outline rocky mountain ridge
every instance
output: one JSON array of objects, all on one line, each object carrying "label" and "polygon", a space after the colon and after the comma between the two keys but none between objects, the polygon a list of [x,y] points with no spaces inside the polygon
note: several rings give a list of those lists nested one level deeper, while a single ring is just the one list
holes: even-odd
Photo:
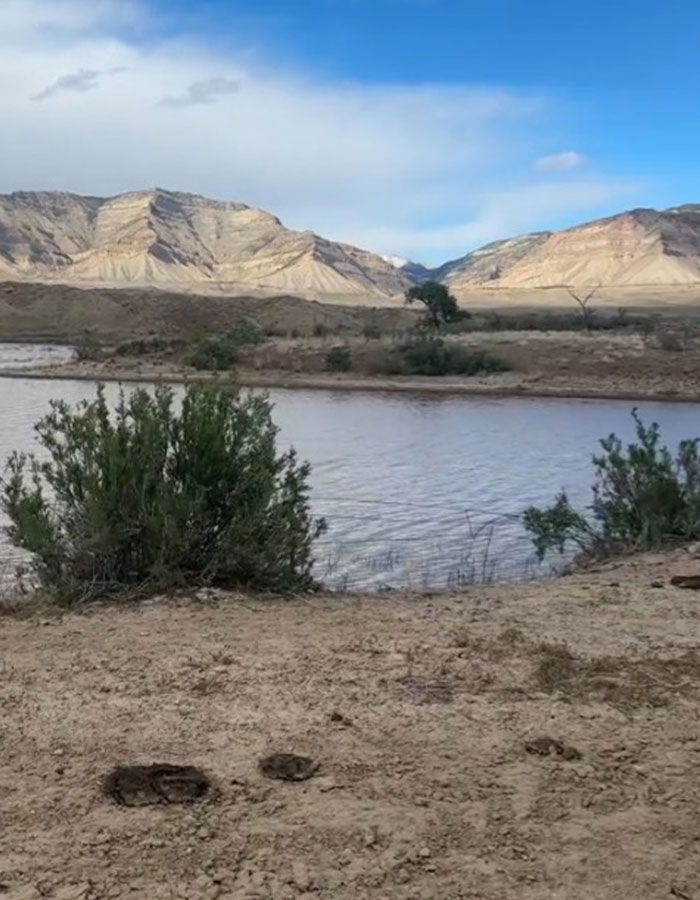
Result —
[{"label": "rocky mountain ridge", "polygon": [[456,291],[478,287],[499,288],[547,288],[565,285],[575,287],[599,285],[603,287],[626,288],[700,284],[700,205],[689,204],[665,210],[637,209],[556,232],[537,232],[511,239],[491,243],[435,270],[434,277],[445,282]]},{"label": "rocky mountain ridge", "polygon": [[403,292],[412,280],[378,255],[344,244],[330,241],[309,231],[297,232],[285,228],[275,215],[241,204],[210,200],[199,196],[157,189],[103,198],[48,192],[19,192],[0,197],[0,278],[36,281],[54,281],[91,286],[148,286],[200,290],[209,286],[232,291],[253,289],[324,296],[388,296]]},{"label": "rocky mountain ridge", "polygon": [[556,232],[544,231],[496,241],[434,269],[397,257],[383,256],[306,231],[288,230],[275,215],[250,206],[157,188],[105,198],[57,192],[18,192],[0,196],[0,280],[55,282],[91,287],[153,287],[192,292],[294,294],[314,299],[367,304],[399,300],[409,285],[429,279],[444,281],[457,294],[527,292],[539,289],[598,285],[622,290],[687,288],[700,283],[700,204],[689,204],[662,211],[640,208]]}]

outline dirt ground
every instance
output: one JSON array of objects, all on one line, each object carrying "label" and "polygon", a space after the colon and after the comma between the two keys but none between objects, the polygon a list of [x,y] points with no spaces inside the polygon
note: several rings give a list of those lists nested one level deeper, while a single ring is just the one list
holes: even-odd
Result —
[{"label": "dirt ground", "polygon": [[[98,900],[121,897],[289,900],[637,900],[700,897],[700,596],[668,585],[671,575],[699,573],[700,558],[680,551],[672,555],[638,558],[550,582],[481,588],[450,596],[311,597],[286,601],[215,593],[55,616],[41,611],[25,618],[0,619],[0,894],[3,900]],[[114,766],[154,762],[196,764],[215,781],[215,792],[195,805],[119,806],[101,793],[101,778]],[[297,784],[269,780],[256,768],[260,757],[275,751],[307,754],[321,765],[314,778]],[[570,752],[539,755],[548,745],[537,738],[560,740]]]}]

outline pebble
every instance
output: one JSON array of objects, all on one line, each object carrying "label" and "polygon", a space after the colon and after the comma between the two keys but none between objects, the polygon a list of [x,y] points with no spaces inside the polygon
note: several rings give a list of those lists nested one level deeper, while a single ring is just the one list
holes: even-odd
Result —
[{"label": "pebble", "polygon": [[307,891],[311,885],[311,880],[310,875],[306,866],[303,862],[297,860],[292,863],[292,875],[295,885],[301,890]]},{"label": "pebble", "polygon": [[430,857],[431,856],[431,852],[429,848],[428,847],[424,847],[420,849],[419,854],[420,857],[425,859]]}]

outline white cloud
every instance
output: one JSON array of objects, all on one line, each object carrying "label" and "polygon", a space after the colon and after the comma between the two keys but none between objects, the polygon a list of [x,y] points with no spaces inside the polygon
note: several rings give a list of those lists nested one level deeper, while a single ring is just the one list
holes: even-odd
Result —
[{"label": "white cloud", "polygon": [[458,248],[454,256],[462,255],[469,249],[500,239],[538,230],[537,223],[569,216],[585,217],[601,207],[612,203],[623,202],[638,190],[638,185],[631,182],[607,182],[582,179],[553,183],[522,184],[503,191],[494,190],[483,195],[478,202],[470,219],[453,224],[401,229],[370,227],[351,235],[351,241],[370,246],[401,246],[410,258],[425,256],[443,263],[451,254],[444,254],[444,248]]},{"label": "white cloud", "polygon": [[587,157],[582,154],[575,151],[566,151],[558,153],[542,156],[535,161],[535,168],[540,171],[547,172],[565,172],[580,168],[588,162]]},{"label": "white cloud", "polygon": [[[0,169],[0,192],[18,189],[58,189],[105,195],[157,185],[250,203],[274,211],[291,227],[310,228],[337,239],[357,241],[378,251],[438,261],[462,252],[484,237],[504,236],[514,227],[531,229],[552,216],[614,201],[618,187],[614,182],[518,186],[546,136],[551,113],[544,97],[495,88],[443,85],[374,86],[335,83],[255,62],[246,53],[216,53],[191,41],[130,40],[122,30],[147,18],[143,10],[124,0],[0,0],[0,119],[3,123],[3,165]],[[119,78],[101,78],[104,73],[120,70]],[[52,102],[32,103],[32,97],[52,98]]]}]

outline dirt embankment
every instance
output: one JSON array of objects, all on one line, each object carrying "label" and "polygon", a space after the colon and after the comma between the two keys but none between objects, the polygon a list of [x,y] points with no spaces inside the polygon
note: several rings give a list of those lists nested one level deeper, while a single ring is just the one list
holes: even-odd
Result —
[{"label": "dirt embankment", "polygon": [[[700,341],[688,340],[682,348],[662,349],[657,339],[646,339],[636,333],[507,331],[494,333],[472,333],[449,338],[471,349],[485,351],[506,362],[509,372],[472,377],[454,376],[431,377],[374,375],[392,350],[393,339],[368,340],[355,337],[270,338],[258,346],[242,349],[237,373],[201,374],[188,366],[184,354],[163,353],[132,356],[122,354],[99,360],[20,372],[21,378],[31,374],[48,377],[132,381],[174,381],[236,377],[243,385],[393,391],[426,391],[438,393],[643,399],[648,398],[700,401]],[[348,347],[352,363],[352,371],[340,374],[329,371],[328,353],[340,343]]]},{"label": "dirt embankment", "polygon": [[[649,900],[700,897],[700,601],[696,593],[670,587],[669,576],[700,571],[700,559],[682,554],[649,556],[544,584],[483,588],[452,596],[316,597],[286,601],[216,594],[55,616],[44,614],[1,621],[0,884],[7,900],[139,898],[260,898],[264,900],[483,900]],[[213,777],[217,791],[195,805],[119,806],[101,793],[101,777],[114,766],[155,762],[194,764]],[[305,754],[321,765],[314,777],[299,784],[268,780],[257,768],[259,758],[277,751]]]},{"label": "dirt embankment", "polygon": [[60,285],[0,283],[0,341],[42,341],[73,342],[81,339],[87,332],[100,341],[117,342],[156,334],[167,337],[186,337],[198,332],[222,333],[246,317],[253,317],[264,331],[285,336],[293,332],[303,336],[312,334],[318,328],[335,333],[360,333],[367,322],[383,329],[410,327],[420,317],[417,311],[404,308],[373,308],[324,304],[290,295],[260,297],[190,295],[172,291],[137,289],[84,289]]}]

